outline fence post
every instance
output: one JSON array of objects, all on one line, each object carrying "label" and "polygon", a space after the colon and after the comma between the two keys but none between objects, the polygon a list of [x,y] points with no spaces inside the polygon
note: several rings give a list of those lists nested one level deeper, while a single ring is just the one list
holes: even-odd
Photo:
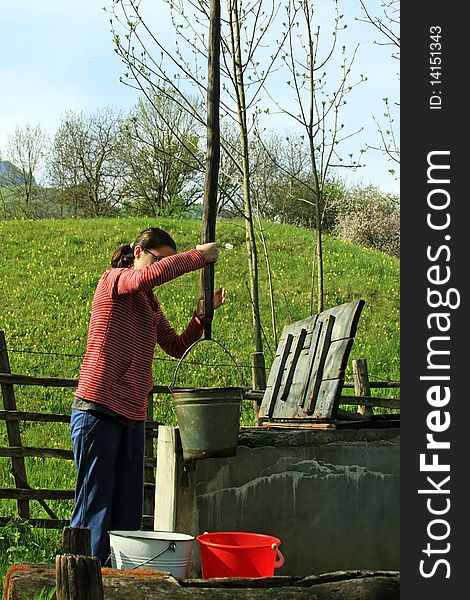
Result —
[{"label": "fence post", "polygon": [[64,527],[62,531],[62,554],[72,554],[91,555],[91,528],[75,527]]},{"label": "fence post", "polygon": [[100,559],[91,556],[91,530],[87,528],[64,527],[62,533],[62,555],[56,555],[56,600],[104,600],[104,594]]},{"label": "fence post", "polygon": [[[263,352],[255,352],[251,354],[252,364],[252,384],[253,390],[266,390],[266,375],[264,355]],[[260,404],[257,399],[253,400],[254,414],[257,423],[259,426],[258,416],[259,414]]]},{"label": "fence post", "polygon": [[[370,389],[368,373],[367,362],[365,358],[352,361],[353,374],[354,378],[354,387],[356,396],[370,396]],[[369,406],[359,405],[358,408],[358,412],[362,415],[368,416],[373,414],[373,408]]]},{"label": "fence post", "polygon": [[[154,459],[155,455],[154,448],[154,442],[152,432],[152,430],[146,425],[153,420],[153,416],[154,412],[153,407],[153,391],[148,394],[146,423],[145,426],[145,454],[144,477],[144,490],[143,513],[144,515],[153,517],[154,512],[155,478],[155,471],[153,465],[149,463]],[[146,483],[152,485],[146,487]]]},{"label": "fence post", "polygon": [[154,530],[159,531],[175,531],[176,521],[177,497],[177,470],[178,465],[177,456],[177,435],[175,427],[159,425],[158,430],[157,461],[155,495],[154,524]]},{"label": "fence post", "polygon": [[100,560],[94,557],[79,555],[65,554],[56,556],[56,600],[104,600],[104,595]]},{"label": "fence post", "polygon": [[[12,457],[12,473],[14,477],[16,489],[28,489],[27,482],[27,478],[24,457]],[[7,435],[8,434],[9,447],[15,447],[22,448],[21,434],[18,420],[6,420]],[[4,410],[15,411],[17,410],[13,384],[1,384]],[[0,330],[0,372],[7,373],[11,372],[4,331]],[[28,499],[17,499],[18,516],[23,519],[30,519],[30,507]]]}]

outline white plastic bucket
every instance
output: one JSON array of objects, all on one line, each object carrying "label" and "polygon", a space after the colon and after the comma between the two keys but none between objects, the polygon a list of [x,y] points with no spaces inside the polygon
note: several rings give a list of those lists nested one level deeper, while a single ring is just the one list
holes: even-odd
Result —
[{"label": "white plastic bucket", "polygon": [[109,532],[111,552],[111,567],[118,569],[124,569],[128,570],[141,568],[169,572],[175,577],[186,578],[190,558],[195,538],[187,534],[159,531],[121,531],[115,530]]}]

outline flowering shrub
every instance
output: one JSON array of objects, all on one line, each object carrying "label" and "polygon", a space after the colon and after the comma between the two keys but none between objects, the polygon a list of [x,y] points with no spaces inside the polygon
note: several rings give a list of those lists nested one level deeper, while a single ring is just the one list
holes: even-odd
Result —
[{"label": "flowering shrub", "polygon": [[333,233],[340,239],[365,247],[381,251],[391,256],[398,257],[400,252],[400,215],[398,198],[391,194],[385,194],[372,185],[367,187],[356,187],[351,189],[335,203],[334,207],[336,211],[337,218]]}]

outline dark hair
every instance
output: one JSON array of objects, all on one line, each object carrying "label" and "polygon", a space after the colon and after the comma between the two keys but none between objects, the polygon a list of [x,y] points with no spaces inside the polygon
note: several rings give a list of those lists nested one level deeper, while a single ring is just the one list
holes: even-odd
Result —
[{"label": "dark hair", "polygon": [[134,262],[134,245],[140,245],[144,250],[157,249],[163,246],[168,246],[177,251],[176,244],[170,235],[162,229],[154,227],[143,230],[132,244],[124,244],[115,250],[112,256],[111,263],[111,267],[115,268],[120,267],[130,267]]}]

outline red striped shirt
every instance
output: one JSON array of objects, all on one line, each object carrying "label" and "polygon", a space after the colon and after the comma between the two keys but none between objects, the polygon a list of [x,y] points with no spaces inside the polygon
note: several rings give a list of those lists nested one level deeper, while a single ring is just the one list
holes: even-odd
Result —
[{"label": "red striped shirt", "polygon": [[94,295],[88,333],[86,350],[75,395],[85,400],[103,405],[120,415],[135,420],[146,419],[147,396],[153,386],[152,373],[152,361],[157,342],[168,355],[180,358],[186,349],[202,335],[203,327],[194,315],[183,333],[179,335],[172,327],[162,311],[157,298],[153,292],[153,288],[184,274],[205,267],[204,255],[196,249],[173,255],[156,262],[144,269],[114,268],[107,270],[101,277]]}]

